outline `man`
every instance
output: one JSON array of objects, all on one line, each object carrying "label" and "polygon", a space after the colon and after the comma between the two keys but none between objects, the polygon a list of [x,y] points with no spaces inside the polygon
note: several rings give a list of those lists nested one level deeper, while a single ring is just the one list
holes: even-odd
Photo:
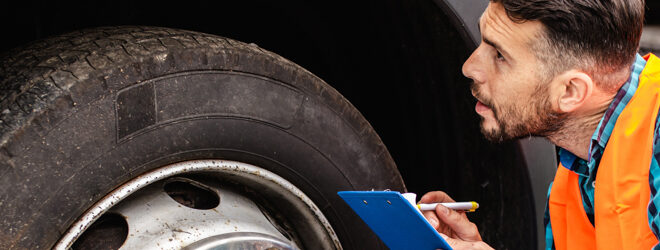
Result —
[{"label": "man", "polygon": [[[482,132],[490,140],[496,142],[533,135],[545,137],[561,148],[559,152],[561,163],[550,191],[546,220],[546,249],[660,249],[658,245],[660,196],[656,193],[660,185],[660,140],[658,136],[658,110],[660,106],[660,59],[652,55],[643,58],[636,54],[643,24],[644,0],[492,0],[480,20],[482,42],[462,67],[464,75],[473,80],[472,92],[477,101],[475,110],[482,118]],[[424,212],[426,217],[455,249],[491,249],[481,238],[476,226],[468,220],[464,213],[451,210],[439,205],[435,211]],[[453,201],[444,192],[430,192],[421,198],[422,203]]]}]

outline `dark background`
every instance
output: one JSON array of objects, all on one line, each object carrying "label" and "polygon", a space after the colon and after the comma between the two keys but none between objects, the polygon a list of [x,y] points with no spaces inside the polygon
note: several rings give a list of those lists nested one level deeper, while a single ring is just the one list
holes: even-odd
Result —
[{"label": "dark background", "polygon": [[[0,42],[0,52],[22,45],[31,41],[66,32],[84,28],[112,25],[155,25],[180,28],[206,32],[219,31],[218,24],[228,19],[243,23],[239,26],[250,23],[256,26],[259,19],[252,19],[251,15],[264,15],[262,12],[273,14],[293,14],[305,17],[305,13],[292,13],[298,8],[292,8],[290,3],[301,4],[298,0],[283,4],[267,3],[258,4],[254,1],[222,1],[186,1],[168,5],[163,2],[137,1],[133,2],[123,1],[93,1],[77,3],[68,3],[64,1],[48,1],[44,2],[24,1],[14,3],[10,6],[5,5],[0,8],[0,26],[4,35]],[[647,0],[647,12],[646,23],[651,24],[660,24],[660,1]],[[348,3],[344,8],[338,8],[336,12],[323,18],[337,18],[357,9],[351,8]],[[250,9],[250,15],[243,15],[244,18],[231,18],[238,14],[227,11],[237,8],[245,8]],[[224,23],[222,31],[227,34],[232,35],[245,32],[234,30]],[[279,11],[284,11],[284,13],[275,13]],[[289,20],[295,23],[297,20]]]},{"label": "dark background", "polygon": [[652,0],[646,0],[647,10],[646,20],[648,24],[660,24],[660,1]]},{"label": "dark background", "polygon": [[[468,82],[460,73],[461,65],[470,53],[468,46],[442,11],[430,0],[308,1],[236,0],[232,1],[181,1],[174,3],[159,2],[91,1],[74,4],[56,2],[22,2],[18,5],[0,7],[0,26],[3,35],[0,41],[0,53],[11,53],[10,49],[46,37],[75,30],[100,26],[143,25],[179,28],[214,34],[258,45],[293,61],[314,73],[337,89],[360,110],[381,137],[396,162],[409,190],[421,194],[433,190],[444,190],[458,200],[478,200],[486,209],[470,215],[479,226],[486,241],[497,249],[535,249],[536,234],[534,221],[541,215],[535,215],[526,168],[515,142],[495,145],[484,140],[479,132],[478,117],[473,110],[475,101],[469,93]],[[648,3],[648,23],[660,24],[660,3]]]}]

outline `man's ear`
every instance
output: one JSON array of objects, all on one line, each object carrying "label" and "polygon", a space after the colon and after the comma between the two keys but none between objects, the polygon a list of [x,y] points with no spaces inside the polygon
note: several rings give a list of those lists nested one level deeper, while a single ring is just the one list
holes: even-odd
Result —
[{"label": "man's ear", "polygon": [[557,102],[557,107],[560,112],[565,113],[569,113],[579,109],[585,104],[587,99],[591,96],[595,88],[595,84],[592,78],[587,74],[583,72],[575,70],[572,70],[565,72],[558,77],[558,89],[559,87]]}]

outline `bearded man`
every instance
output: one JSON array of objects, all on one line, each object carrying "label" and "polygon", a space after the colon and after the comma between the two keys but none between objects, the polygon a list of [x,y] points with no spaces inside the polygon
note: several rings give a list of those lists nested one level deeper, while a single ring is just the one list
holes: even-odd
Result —
[{"label": "bearded man", "polygon": [[[530,136],[543,136],[558,146],[560,163],[553,184],[549,187],[548,202],[545,216],[547,249],[658,249],[660,195],[656,192],[660,187],[660,146],[658,123],[658,111],[660,107],[660,60],[653,55],[641,56],[637,53],[644,17],[644,0],[492,0],[480,19],[481,43],[462,67],[464,75],[473,80],[471,90],[477,101],[475,110],[482,118],[481,127],[486,139],[496,142]],[[491,249],[481,239],[478,229],[464,214],[438,205],[435,211],[424,212],[426,217],[454,249]],[[424,203],[454,201],[442,191],[428,193],[420,200]]]}]

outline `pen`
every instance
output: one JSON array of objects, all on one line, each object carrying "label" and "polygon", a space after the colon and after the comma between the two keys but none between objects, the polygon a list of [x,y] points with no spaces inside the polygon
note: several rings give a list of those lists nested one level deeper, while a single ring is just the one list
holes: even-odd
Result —
[{"label": "pen", "polygon": [[468,202],[460,202],[442,203],[420,204],[416,205],[419,210],[424,211],[435,210],[436,206],[439,204],[454,210],[461,210],[469,212],[474,212],[479,206],[480,205],[476,202],[472,201]]}]

